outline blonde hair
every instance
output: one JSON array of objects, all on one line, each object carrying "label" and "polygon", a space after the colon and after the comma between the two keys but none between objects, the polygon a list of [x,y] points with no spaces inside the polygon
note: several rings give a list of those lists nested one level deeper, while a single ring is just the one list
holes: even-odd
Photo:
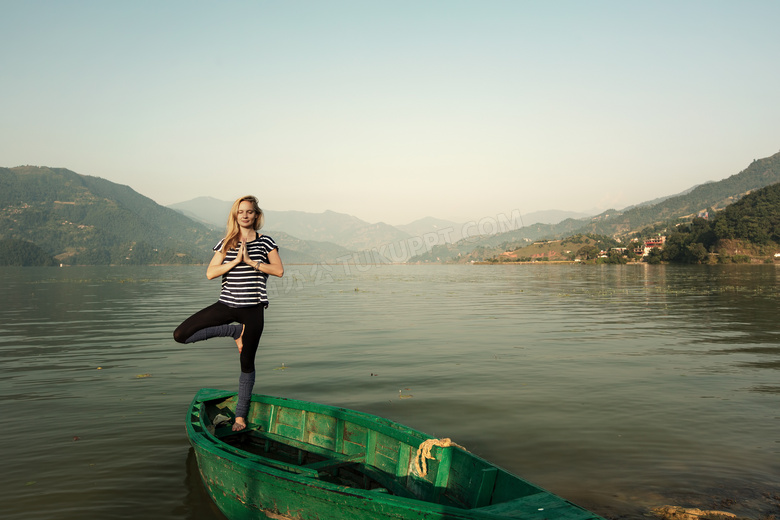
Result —
[{"label": "blonde hair", "polygon": [[264,224],[264,215],[262,210],[259,206],[258,200],[255,196],[247,195],[236,200],[232,206],[228,218],[225,238],[222,251],[227,251],[237,247],[240,237],[240,227],[238,224],[238,213],[241,202],[248,201],[253,204],[253,208],[256,214],[254,225],[256,231],[262,228]]}]

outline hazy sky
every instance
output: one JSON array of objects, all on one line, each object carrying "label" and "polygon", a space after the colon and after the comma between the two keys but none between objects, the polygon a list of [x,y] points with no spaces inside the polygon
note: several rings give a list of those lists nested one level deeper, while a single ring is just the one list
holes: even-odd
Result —
[{"label": "hazy sky", "polygon": [[404,224],[428,215],[457,221],[549,209],[586,211],[625,206],[678,192],[705,181],[723,179],[780,150],[780,1],[627,1],[497,1],[493,0],[227,1],[20,1],[0,0],[0,166],[33,165],[59,167],[125,184],[165,206],[204,195],[230,201],[246,193],[257,194],[266,210],[341,211],[368,221]]}]

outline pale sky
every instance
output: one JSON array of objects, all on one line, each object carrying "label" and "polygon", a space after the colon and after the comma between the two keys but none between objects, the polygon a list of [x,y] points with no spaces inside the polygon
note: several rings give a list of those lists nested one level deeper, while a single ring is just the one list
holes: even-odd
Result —
[{"label": "pale sky", "polygon": [[166,206],[205,195],[231,201],[249,192],[258,196],[264,209],[347,213],[367,221],[400,225],[427,216],[459,221],[551,209],[588,212],[621,207],[676,193],[708,180],[721,180],[780,150],[780,0],[700,1],[500,1],[496,0],[216,1],[73,1],[0,0],[0,166],[34,165],[66,168],[126,185]]}]

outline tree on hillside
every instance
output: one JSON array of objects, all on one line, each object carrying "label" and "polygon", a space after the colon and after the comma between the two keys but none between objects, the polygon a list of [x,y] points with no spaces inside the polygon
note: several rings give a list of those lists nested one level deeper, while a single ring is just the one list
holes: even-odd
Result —
[{"label": "tree on hillside", "polygon": [[600,252],[600,249],[594,245],[587,245],[582,247],[576,252],[576,256],[587,260],[594,259],[598,257]]},{"label": "tree on hillside", "polygon": [[606,258],[599,258],[598,263],[616,264],[627,264],[628,260],[620,251],[613,250],[608,253]]},{"label": "tree on hillside", "polygon": [[771,242],[780,243],[780,183],[779,183],[754,192],[724,209],[717,217],[713,226],[713,234],[718,239],[742,239],[756,244],[765,245]]},{"label": "tree on hillside", "polygon": [[652,247],[645,258],[645,261],[649,264],[661,264],[663,257],[661,250],[657,247]]},{"label": "tree on hillside", "polygon": [[688,263],[706,263],[708,259],[709,255],[708,251],[703,244],[699,242],[695,242],[688,245],[686,249],[686,255],[689,261]]},{"label": "tree on hillside", "polygon": [[47,253],[34,243],[25,240],[15,239],[5,239],[0,241],[0,265],[7,266],[50,266],[55,265],[54,259]]},{"label": "tree on hillside", "polygon": [[663,260],[671,262],[694,264],[703,263],[707,261],[709,252],[708,247],[712,245],[712,232],[708,225],[703,226],[699,223],[693,223],[689,226],[680,228],[668,237],[664,246],[662,253]]}]

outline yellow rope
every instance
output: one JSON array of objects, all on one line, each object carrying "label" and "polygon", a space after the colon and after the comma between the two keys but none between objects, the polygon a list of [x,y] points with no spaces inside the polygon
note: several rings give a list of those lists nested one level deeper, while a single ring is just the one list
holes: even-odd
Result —
[{"label": "yellow rope", "polygon": [[414,465],[416,472],[419,476],[427,476],[427,459],[435,459],[431,454],[432,446],[438,446],[444,448],[454,446],[465,450],[465,448],[453,442],[448,438],[441,439],[429,439],[421,443],[416,453],[414,461]]}]

